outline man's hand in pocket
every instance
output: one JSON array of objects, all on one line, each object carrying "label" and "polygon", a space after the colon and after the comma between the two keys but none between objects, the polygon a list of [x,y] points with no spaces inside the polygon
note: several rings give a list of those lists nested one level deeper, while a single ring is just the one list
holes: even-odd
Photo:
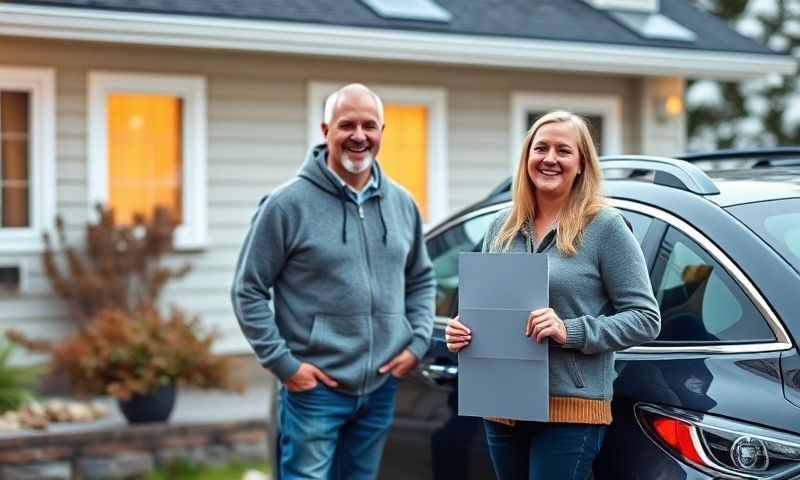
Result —
[{"label": "man's hand in pocket", "polygon": [[330,388],[336,388],[339,384],[317,367],[309,363],[303,362],[295,373],[283,382],[289,392],[300,392],[310,390],[316,387],[320,381]]},{"label": "man's hand in pocket", "polygon": [[397,355],[379,369],[379,373],[383,374],[389,372],[396,378],[403,378],[416,366],[418,359],[410,350],[406,349]]}]

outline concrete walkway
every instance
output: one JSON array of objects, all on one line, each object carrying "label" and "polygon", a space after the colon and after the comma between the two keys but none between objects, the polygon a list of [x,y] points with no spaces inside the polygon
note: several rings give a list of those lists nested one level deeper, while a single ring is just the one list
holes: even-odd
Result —
[{"label": "concrete walkway", "polygon": [[[252,420],[266,420],[269,414],[272,387],[267,384],[258,384],[251,387],[241,394],[207,390],[179,389],[175,407],[169,421],[172,426],[214,423],[225,423]],[[29,436],[51,435],[81,433],[105,430],[127,426],[127,422],[117,406],[116,400],[109,397],[96,397],[96,401],[106,407],[109,416],[98,421],[69,423],[52,422],[46,430],[32,430],[24,429],[0,432],[0,440]]]},{"label": "concrete walkway", "polygon": [[[272,383],[254,383],[242,394],[179,388],[175,407],[167,423],[128,424],[113,398],[99,397],[94,400],[106,407],[109,416],[98,421],[67,423],[54,421],[44,430],[24,429],[0,432],[0,480],[107,480],[111,478],[139,478],[160,465],[167,465],[179,460],[187,460],[200,465],[221,465],[237,462],[261,464],[270,458],[269,414]],[[253,470],[248,477],[252,480],[263,480],[264,476]]]}]

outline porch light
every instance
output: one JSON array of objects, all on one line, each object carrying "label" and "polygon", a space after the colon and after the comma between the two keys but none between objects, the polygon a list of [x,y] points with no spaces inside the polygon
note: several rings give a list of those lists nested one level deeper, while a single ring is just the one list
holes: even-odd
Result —
[{"label": "porch light", "polygon": [[661,96],[656,99],[656,117],[659,122],[663,123],[681,116],[684,111],[684,106],[683,99],[677,93],[665,96]]}]

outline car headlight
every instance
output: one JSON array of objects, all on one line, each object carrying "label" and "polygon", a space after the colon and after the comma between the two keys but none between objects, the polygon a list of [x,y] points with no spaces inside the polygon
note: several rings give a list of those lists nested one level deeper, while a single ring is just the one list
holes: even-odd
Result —
[{"label": "car headlight", "polygon": [[653,439],[673,456],[707,473],[724,478],[768,479],[772,480],[800,478],[800,437],[769,429],[706,414],[698,414],[678,409],[639,403],[635,408],[637,418],[643,428]]}]

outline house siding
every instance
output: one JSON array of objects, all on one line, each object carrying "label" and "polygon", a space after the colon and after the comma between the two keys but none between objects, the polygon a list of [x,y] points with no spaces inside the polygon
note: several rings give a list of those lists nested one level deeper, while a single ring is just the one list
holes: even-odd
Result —
[{"label": "house siding", "polygon": [[[510,99],[512,91],[618,95],[623,104],[623,145],[625,152],[636,152],[641,144],[639,80],[621,76],[557,74],[518,70],[357,61],[295,56],[0,37],[0,65],[53,67],[56,71],[56,116],[57,211],[65,218],[70,239],[81,242],[84,223],[88,217],[87,192],[87,74],[92,70],[203,75],[207,80],[208,110],[208,247],[201,251],[180,252],[167,260],[171,263],[191,262],[195,269],[188,277],[171,285],[165,293],[164,304],[173,303],[201,318],[222,333],[221,351],[246,351],[227,296],[235,262],[250,220],[259,199],[295,173],[307,149],[307,86],[310,81],[379,83],[389,85],[436,87],[447,90],[448,210],[453,211],[467,205],[494,187],[510,171]],[[23,262],[25,279],[22,292],[0,294],[0,331],[15,326],[32,335],[52,338],[69,330],[68,312],[63,303],[52,295],[36,252],[24,256],[0,254],[0,263]]]}]

